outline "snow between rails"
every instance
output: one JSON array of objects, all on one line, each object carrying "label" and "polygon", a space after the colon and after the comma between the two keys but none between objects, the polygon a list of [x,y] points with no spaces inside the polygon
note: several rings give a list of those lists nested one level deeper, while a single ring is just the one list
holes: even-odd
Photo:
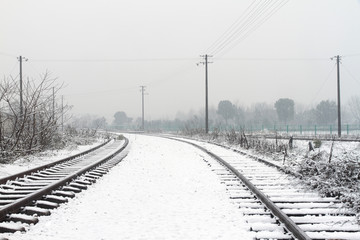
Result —
[{"label": "snow between rails", "polygon": [[227,196],[225,186],[221,184],[215,173],[211,171],[203,160],[203,153],[186,144],[154,137],[134,135],[128,135],[131,145],[130,153],[127,158],[86,191],[79,194],[72,200],[53,211],[52,215],[48,217],[41,217],[38,224],[30,227],[28,233],[17,233],[9,239],[149,239],[232,239],[236,237],[243,239],[252,239],[254,234],[247,231],[248,227],[241,215],[236,205],[232,204]]}]

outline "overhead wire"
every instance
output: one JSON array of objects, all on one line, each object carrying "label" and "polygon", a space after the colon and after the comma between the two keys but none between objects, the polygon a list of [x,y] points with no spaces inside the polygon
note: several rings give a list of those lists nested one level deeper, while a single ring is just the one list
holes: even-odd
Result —
[{"label": "overhead wire", "polygon": [[[223,55],[235,47],[242,41],[246,39],[249,35],[255,31],[267,21],[286,4],[289,0],[280,0],[278,4],[268,12],[267,13],[265,12],[266,15],[259,16],[256,20],[261,19],[254,25],[252,25],[250,29],[241,36],[241,33],[237,35],[237,39],[233,40],[236,41],[230,46],[229,47],[225,46],[217,52],[217,54],[221,56]],[[224,50],[221,54],[221,55],[218,53],[223,50]],[[270,7],[273,7],[275,3]],[[231,44],[230,42],[228,45]]]},{"label": "overhead wire", "polygon": [[235,58],[231,58],[215,57],[214,60],[223,61],[327,61],[330,59],[326,58],[268,58],[258,57],[260,58],[251,57]]},{"label": "overhead wire", "polygon": [[[10,72],[10,75],[12,75],[12,74],[17,66],[18,66],[18,63],[14,63],[14,64]],[[17,74],[19,74],[18,72]]]},{"label": "overhead wire", "polygon": [[341,62],[342,66],[349,75],[356,83],[360,85],[360,80],[356,78],[346,66],[342,63]]},{"label": "overhead wire", "polygon": [[153,62],[160,61],[158,62],[165,61],[190,61],[197,60],[197,58],[125,58],[121,59],[32,59],[33,62]]},{"label": "overhead wire", "polygon": [[315,95],[311,101],[310,102],[308,107],[310,107],[310,106],[315,100],[318,96],[318,95],[321,91],[330,78],[330,77],[334,70],[336,66],[336,63],[334,63],[332,68],[325,79],[322,83],[320,87],[315,94]]},{"label": "overhead wire", "polygon": [[252,14],[240,28],[229,37],[225,43],[220,46],[219,47],[213,54],[215,55],[216,54],[225,48],[234,41],[240,36],[247,31],[247,29],[251,27],[257,20],[263,13],[269,9],[269,4],[271,3],[270,1],[266,2],[264,1],[260,7]]},{"label": "overhead wire", "polygon": [[248,15],[248,11],[256,1],[257,0],[253,0],[253,2],[247,7],[243,13],[228,29],[212,44],[210,46],[206,51],[207,52],[211,52],[212,48],[216,47],[216,45],[223,41],[224,38],[226,38],[226,35],[230,34],[233,30],[233,29],[237,27],[238,23],[239,25],[243,19]]},{"label": "overhead wire", "polygon": [[243,13],[222,35],[208,48],[208,52],[212,55],[217,55],[224,54],[225,50],[228,51],[237,45],[248,36],[262,25],[284,6],[289,0],[263,1],[258,1],[254,0]]},{"label": "overhead wire", "polygon": [[186,66],[185,64],[178,68],[178,70],[173,72],[174,73],[168,74],[168,75],[157,80],[151,81],[147,83],[146,82],[146,86],[155,86],[159,84],[159,83],[166,82],[174,81],[176,78],[176,77],[187,74],[192,68],[190,68],[187,64]]},{"label": "overhead wire", "polygon": [[213,55],[215,55],[218,51],[222,49],[236,38],[236,34],[237,35],[241,34],[241,32],[245,31],[248,26],[251,25],[262,12],[266,6],[267,7],[270,3],[271,2],[267,0],[265,1],[261,1],[257,4],[254,6],[252,8],[245,16],[244,14],[244,21],[239,22],[236,27],[232,32],[229,32],[228,36],[225,37],[222,42],[217,45],[211,53]]},{"label": "overhead wire", "polygon": [[18,57],[16,55],[8,53],[1,51],[0,50],[0,55],[6,56],[9,57]]},{"label": "overhead wire", "polygon": [[[187,66],[188,65],[181,65],[181,67],[179,67],[177,71],[175,71],[172,73],[153,81],[149,81],[144,84],[147,86],[155,86],[166,81],[169,82],[181,75],[183,75],[187,73],[192,69]],[[126,92],[128,92],[128,90],[138,89],[138,85],[134,86],[133,86],[126,88],[121,88],[107,89],[99,91],[94,91],[82,93],[66,94],[63,96],[84,96],[97,94],[101,94],[115,92],[116,94]]]},{"label": "overhead wire", "polygon": [[360,56],[360,53],[356,53],[354,54],[350,54],[342,55],[342,57],[356,57]]},{"label": "overhead wire", "polygon": [[128,90],[137,89],[138,89],[138,86],[133,86],[131,87],[115,89],[107,89],[99,91],[92,91],[88,92],[76,93],[64,94],[64,96],[68,96],[69,97],[74,96],[78,97],[79,96],[86,96],[98,94],[101,94],[115,92],[117,94],[126,92],[127,94],[128,92]]}]

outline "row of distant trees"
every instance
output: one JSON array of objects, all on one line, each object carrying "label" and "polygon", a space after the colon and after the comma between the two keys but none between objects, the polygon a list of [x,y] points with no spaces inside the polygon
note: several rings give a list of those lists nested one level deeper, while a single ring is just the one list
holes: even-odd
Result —
[{"label": "row of distant trees", "polygon": [[[309,109],[301,110],[301,105],[297,112],[294,100],[287,98],[280,98],[273,105],[264,103],[258,103],[248,108],[244,108],[236,105],[227,100],[221,101],[218,103],[217,114],[221,116],[222,119],[216,118],[216,122],[220,124],[224,122],[227,126],[229,124],[234,125],[263,125],[267,126],[277,124],[321,125],[331,125],[337,123],[337,105],[335,101],[327,100],[323,100],[314,107]],[[343,117],[347,123],[360,124],[360,97],[353,96],[350,100],[347,106],[343,107],[342,112]]]},{"label": "row of distant trees", "polygon": [[[257,126],[261,125],[267,127],[280,124],[284,125],[289,124],[310,126],[313,125],[329,125],[336,124],[337,120],[337,106],[335,101],[327,100],[323,100],[314,107],[307,109],[301,109],[301,105],[297,106],[294,100],[287,98],[280,98],[274,104],[262,103],[257,103],[247,108],[234,104],[228,100],[219,101],[217,108],[209,108],[209,118],[210,126],[216,127],[221,126],[233,127],[248,126]],[[133,119],[127,115],[124,111],[118,111],[113,116],[113,121],[109,124],[104,117],[84,116],[76,120],[78,127],[103,128],[112,128],[122,130],[140,130],[141,126],[141,118]],[[162,131],[165,130],[179,130],[185,127],[200,128],[204,128],[204,110],[197,113],[193,112],[188,113],[187,116],[178,116],[173,120],[160,120],[145,121],[145,126],[146,130]],[[344,123],[355,124],[360,124],[360,97],[352,97],[347,106],[343,107],[342,112]]]},{"label": "row of distant trees", "polygon": [[[263,124],[267,125],[276,123],[285,124],[289,124],[293,123],[300,124],[318,124],[322,125],[333,124],[337,121],[337,106],[334,101],[326,100],[322,101],[314,108],[300,112],[295,113],[295,104],[294,100],[287,98],[281,98],[274,103],[274,107],[265,103],[259,103],[250,108],[245,109],[241,107],[237,106],[226,100],[219,102],[217,112],[224,120],[226,125],[231,121],[232,124],[236,123],[251,124]],[[360,109],[360,104],[356,107]],[[354,99],[359,101],[359,98]],[[355,118],[359,116],[355,115]],[[217,121],[221,121],[221,119]]]}]

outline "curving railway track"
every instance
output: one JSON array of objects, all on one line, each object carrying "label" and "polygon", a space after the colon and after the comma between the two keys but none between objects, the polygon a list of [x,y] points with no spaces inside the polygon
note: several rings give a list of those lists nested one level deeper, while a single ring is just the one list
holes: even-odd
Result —
[{"label": "curving railway track", "polygon": [[348,209],[344,208],[336,198],[322,197],[317,192],[311,192],[300,185],[298,179],[294,176],[285,173],[278,168],[235,151],[233,151],[221,146],[187,139],[177,138],[170,138],[190,144],[200,149],[212,158],[203,158],[225,185],[232,201],[237,204],[240,210],[246,218],[249,225],[249,229],[255,232],[256,239],[345,239],[360,240],[360,227],[356,221],[355,214]]},{"label": "curving railway track", "polygon": [[[245,217],[250,231],[254,232],[255,239],[360,239],[360,226],[356,223],[355,214],[346,208],[335,198],[324,198],[302,187],[296,177],[285,173],[276,166],[265,164],[257,159],[221,146],[187,139],[171,138],[195,146],[204,152],[204,160],[225,186],[231,200]],[[0,180],[0,232],[6,232],[25,231],[30,224],[35,224],[38,220],[38,216],[50,214],[50,210],[58,206],[95,181],[126,156],[127,139],[123,141],[111,141],[91,151],[15,175]]]},{"label": "curving railway track", "polygon": [[29,224],[34,224],[38,222],[38,216],[46,215],[50,215],[50,209],[54,209],[71,198],[91,184],[98,178],[107,173],[109,169],[121,161],[127,154],[126,148],[129,142],[126,138],[123,140],[111,140],[103,144],[85,152],[42,166],[32,169],[4,178],[0,179],[0,232],[6,232],[25,231]]}]

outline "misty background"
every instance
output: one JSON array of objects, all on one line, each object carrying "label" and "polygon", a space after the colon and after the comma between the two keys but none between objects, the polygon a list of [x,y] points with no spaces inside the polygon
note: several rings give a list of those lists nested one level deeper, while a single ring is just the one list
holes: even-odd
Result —
[{"label": "misty background", "polygon": [[[242,1],[230,0],[226,1],[212,0],[180,1],[158,0],[149,1],[81,0],[74,1],[18,0],[0,0],[0,73],[4,79],[9,76],[17,79],[19,72],[18,55],[29,59],[23,63],[23,78],[38,80],[40,75],[47,71],[65,85],[57,94],[57,101],[63,96],[66,103],[73,106],[72,113],[76,115],[88,114],[105,117],[110,124],[116,112],[122,111],[134,120],[141,117],[141,97],[140,86],[146,86],[145,105],[145,120],[188,118],[203,112],[205,99],[204,65],[198,63],[204,60],[199,55],[211,54],[209,69],[209,96],[210,116],[214,120],[219,102],[228,100],[247,115],[260,107],[260,112],[275,111],[275,102],[281,98],[295,100],[295,113],[313,110],[323,101],[336,101],[336,61],[329,59],[337,55],[341,55],[341,98],[346,120],[354,121],[347,106],[353,97],[359,96],[360,78],[360,0],[320,0],[316,1],[304,0]],[[239,36],[227,35],[233,41],[224,48],[216,44],[220,36],[243,16],[246,21],[246,11],[267,1],[269,14],[262,22],[253,22],[254,29]],[[273,121],[279,120],[275,115]]]}]

